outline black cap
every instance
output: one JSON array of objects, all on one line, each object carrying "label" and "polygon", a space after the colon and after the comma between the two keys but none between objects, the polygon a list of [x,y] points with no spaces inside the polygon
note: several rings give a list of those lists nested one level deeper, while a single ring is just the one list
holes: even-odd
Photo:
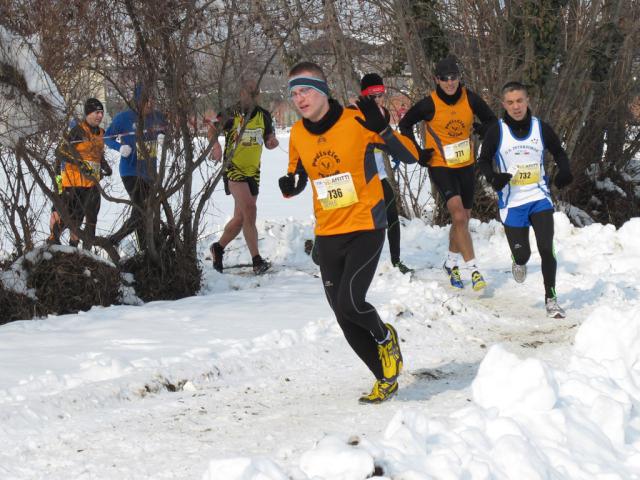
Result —
[{"label": "black cap", "polygon": [[375,73],[368,73],[362,77],[360,84],[361,86],[361,90],[364,90],[372,86],[384,86],[383,80],[381,76]]},{"label": "black cap", "polygon": [[435,69],[435,75],[439,77],[443,77],[447,75],[460,75],[460,70],[455,56],[449,55],[438,62]]},{"label": "black cap", "polygon": [[98,99],[94,98],[88,98],[84,105],[84,110],[85,116],[96,111],[104,111],[104,109],[103,105]]}]

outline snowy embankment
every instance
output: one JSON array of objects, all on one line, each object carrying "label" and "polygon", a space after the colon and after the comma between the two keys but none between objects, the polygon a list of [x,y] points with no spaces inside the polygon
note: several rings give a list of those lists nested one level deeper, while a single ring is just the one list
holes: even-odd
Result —
[{"label": "snowy embankment", "polygon": [[[235,268],[220,276],[205,263],[205,287],[200,296],[179,301],[94,309],[86,313],[8,324],[0,327],[0,478],[195,478],[237,480],[365,479],[373,474],[392,479],[626,479],[640,477],[639,389],[640,319],[640,220],[633,220],[619,230],[598,225],[574,230],[562,214],[556,214],[556,240],[559,261],[558,292],[569,317],[561,322],[544,317],[542,280],[536,251],[533,255],[526,284],[518,285],[511,279],[509,251],[499,223],[471,224],[476,249],[490,286],[481,294],[451,291],[440,268],[449,231],[414,221],[403,227],[403,261],[418,269],[412,280],[391,267],[385,250],[370,292],[370,301],[378,307],[383,320],[395,323],[400,334],[406,364],[397,398],[379,406],[358,406],[357,397],[372,386],[372,377],[347,346],[326,303],[316,268],[303,251],[304,241],[313,235],[310,222],[260,222],[260,251],[274,262],[274,272],[258,279]],[[241,237],[228,247],[227,264],[246,263],[248,255]]]}]

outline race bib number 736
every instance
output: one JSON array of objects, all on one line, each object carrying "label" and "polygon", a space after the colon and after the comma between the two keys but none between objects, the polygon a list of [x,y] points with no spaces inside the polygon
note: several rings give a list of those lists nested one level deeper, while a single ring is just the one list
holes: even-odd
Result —
[{"label": "race bib number 736", "polygon": [[313,181],[318,200],[324,210],[331,210],[346,207],[354,204],[358,202],[357,194],[353,182],[351,174],[347,172],[324,178],[317,179]]}]

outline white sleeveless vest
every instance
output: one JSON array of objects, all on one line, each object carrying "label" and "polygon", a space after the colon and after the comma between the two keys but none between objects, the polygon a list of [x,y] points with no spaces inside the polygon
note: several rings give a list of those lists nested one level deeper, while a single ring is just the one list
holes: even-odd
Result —
[{"label": "white sleeveless vest", "polygon": [[500,142],[495,158],[499,171],[513,174],[511,181],[498,193],[500,209],[516,207],[534,201],[551,198],[544,169],[544,143],[542,137],[541,125],[538,117],[532,117],[530,130],[528,136],[522,139],[516,138],[509,127],[503,120],[499,120],[500,130]]},{"label": "white sleeveless vest", "polygon": [[387,174],[384,161],[383,152],[380,150],[376,148],[374,152],[378,173],[380,180],[386,179],[387,178]]}]

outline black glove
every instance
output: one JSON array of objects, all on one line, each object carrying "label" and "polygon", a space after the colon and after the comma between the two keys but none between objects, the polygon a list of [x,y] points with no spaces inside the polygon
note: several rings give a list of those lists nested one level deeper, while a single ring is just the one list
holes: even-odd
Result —
[{"label": "black glove", "polygon": [[555,186],[559,189],[563,188],[569,185],[573,180],[573,176],[570,170],[566,169],[560,169],[557,173],[554,179]]},{"label": "black glove", "polygon": [[510,181],[513,175],[509,173],[495,173],[492,177],[490,181],[493,189],[497,192],[502,190]]},{"label": "black glove", "polygon": [[432,158],[434,153],[434,149],[430,148],[426,148],[428,149],[419,149],[419,156],[417,162],[420,166],[425,167],[429,167]]},{"label": "black glove", "polygon": [[308,176],[305,170],[303,169],[302,169],[297,172],[298,178],[296,182],[294,190],[292,194],[292,196],[298,195],[300,193],[304,190],[307,184],[308,180]]},{"label": "black glove", "polygon": [[484,139],[484,136],[489,126],[489,124],[481,123],[479,122],[475,122],[471,125],[473,125],[473,129],[474,133],[478,136],[480,140]]},{"label": "black glove", "polygon": [[111,176],[113,172],[111,168],[108,164],[104,163],[101,166],[101,170],[102,176],[107,177]]},{"label": "black glove", "polygon": [[293,173],[289,173],[284,176],[279,178],[279,187],[284,197],[288,198],[294,195],[295,189],[295,177]]},{"label": "black glove", "polygon": [[356,103],[357,106],[364,116],[364,120],[357,116],[356,119],[364,128],[379,134],[389,126],[389,123],[385,119],[382,112],[380,110],[373,97],[364,97],[360,96]]}]

